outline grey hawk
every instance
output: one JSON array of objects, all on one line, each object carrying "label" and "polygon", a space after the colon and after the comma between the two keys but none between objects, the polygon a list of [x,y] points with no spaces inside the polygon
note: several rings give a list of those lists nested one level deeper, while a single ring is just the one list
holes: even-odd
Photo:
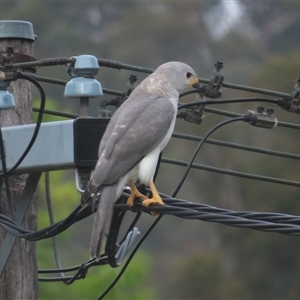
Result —
[{"label": "grey hawk", "polygon": [[[197,88],[200,83],[195,72],[189,65],[179,62],[168,62],[160,66],[137,86],[128,98],[113,115],[101,140],[98,153],[99,158],[89,182],[82,196],[82,201],[86,202],[94,193],[101,192],[99,203],[95,217],[91,241],[91,257],[99,259],[103,239],[110,226],[115,201],[121,196],[124,186],[128,183],[132,189],[127,204],[131,206],[135,198],[142,198],[144,207],[153,204],[164,204],[154,184],[153,179],[160,152],[164,149],[171,137],[174,128],[177,112],[178,101],[180,93],[191,87]],[[152,194],[150,199],[138,191],[135,185],[137,178],[142,183],[150,187]]]}]

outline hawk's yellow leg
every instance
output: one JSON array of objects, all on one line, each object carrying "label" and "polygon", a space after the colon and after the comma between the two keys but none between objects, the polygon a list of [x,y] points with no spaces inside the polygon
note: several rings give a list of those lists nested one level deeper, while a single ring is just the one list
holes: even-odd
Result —
[{"label": "hawk's yellow leg", "polygon": [[152,198],[150,198],[150,199],[138,191],[133,180],[130,180],[129,183],[131,189],[131,193],[127,201],[127,205],[129,206],[133,206],[134,200],[135,198],[139,198],[143,199],[142,204],[143,206],[147,207],[151,204],[153,204],[164,205],[164,204],[155,186],[153,181],[150,181],[149,184],[150,189],[152,193]]},{"label": "hawk's yellow leg", "polygon": [[143,199],[142,205],[146,207],[147,207],[151,204],[153,204],[164,205],[164,204],[155,186],[153,181],[152,180],[149,182],[149,186],[152,193],[152,198],[148,199],[147,197],[144,201]]},{"label": "hawk's yellow leg", "polygon": [[134,180],[130,180],[129,183],[131,190],[130,196],[129,197],[127,201],[127,205],[129,206],[133,206],[134,200],[135,198],[139,198],[144,199],[144,201],[149,198],[147,197],[141,193],[140,193],[136,187],[134,182],[132,181]]}]

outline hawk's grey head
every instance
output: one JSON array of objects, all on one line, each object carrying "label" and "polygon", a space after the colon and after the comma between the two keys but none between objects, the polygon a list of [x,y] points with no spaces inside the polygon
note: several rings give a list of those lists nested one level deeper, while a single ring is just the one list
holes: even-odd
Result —
[{"label": "hawk's grey head", "polygon": [[188,65],[182,62],[172,61],[173,62],[168,62],[161,65],[149,76],[141,84],[142,88],[153,94],[158,94],[162,93],[171,94],[177,94],[177,96],[184,91],[192,87],[197,88],[199,85],[199,81],[196,72]]}]

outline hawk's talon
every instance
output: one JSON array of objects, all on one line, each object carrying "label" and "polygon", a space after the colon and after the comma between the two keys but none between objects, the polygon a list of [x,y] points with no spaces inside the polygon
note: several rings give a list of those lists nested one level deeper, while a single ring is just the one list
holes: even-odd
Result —
[{"label": "hawk's talon", "polygon": [[159,215],[160,213],[155,211],[151,211],[150,213],[152,217],[153,216],[154,217]]},{"label": "hawk's talon", "polygon": [[164,204],[161,199],[157,198],[159,199],[150,198],[149,200],[148,198],[144,200],[143,199],[142,204],[143,206],[148,207],[151,205],[164,205]]},{"label": "hawk's talon", "polygon": [[[151,205],[164,205],[164,204],[161,199],[161,198],[156,199],[152,198],[148,199],[142,201],[142,205],[147,208],[148,207]],[[160,214],[158,213],[160,212],[152,211],[150,212],[151,216],[156,216]]]},{"label": "hawk's talon", "polygon": [[148,197],[139,192],[134,183],[131,179],[129,183],[131,189],[131,193],[128,199],[127,200],[126,204],[131,207],[132,207],[134,203],[134,199],[136,198],[140,198],[145,200],[149,198]]},{"label": "hawk's talon", "polygon": [[[142,204],[144,207],[148,207],[151,205],[164,205],[164,204],[152,180],[149,182],[149,186],[151,190],[153,198],[149,198],[144,195],[138,191],[133,181],[131,179],[129,183],[131,189],[131,193],[129,197],[126,202],[128,206],[132,207],[134,203],[134,199],[137,198],[143,199]],[[160,213],[153,211],[151,213],[152,216],[156,216]]]},{"label": "hawk's talon", "polygon": [[134,199],[136,198],[140,198],[145,199],[142,201],[146,201],[148,199],[145,195],[141,194],[135,195],[137,194],[130,194],[129,198],[127,199],[126,204],[131,207],[132,207],[134,203]]}]

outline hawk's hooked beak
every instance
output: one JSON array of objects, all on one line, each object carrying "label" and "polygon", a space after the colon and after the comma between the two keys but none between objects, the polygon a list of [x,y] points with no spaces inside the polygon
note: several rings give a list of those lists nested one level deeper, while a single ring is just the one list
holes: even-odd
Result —
[{"label": "hawk's hooked beak", "polygon": [[198,78],[194,78],[190,80],[190,83],[192,87],[196,89],[200,89],[200,86]]}]

